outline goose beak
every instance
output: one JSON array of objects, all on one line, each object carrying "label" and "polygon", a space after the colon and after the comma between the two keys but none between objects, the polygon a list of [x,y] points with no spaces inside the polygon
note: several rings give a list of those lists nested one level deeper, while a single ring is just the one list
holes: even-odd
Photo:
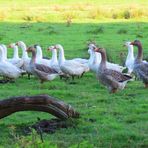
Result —
[{"label": "goose beak", "polygon": [[134,42],[131,42],[130,45],[134,45]]},{"label": "goose beak", "polygon": [[99,51],[99,48],[95,48],[94,51],[97,52]]},{"label": "goose beak", "polygon": [[7,45],[7,48],[11,48],[11,45]]},{"label": "goose beak", "polygon": [[47,51],[50,51],[52,49],[48,48],[47,47]]}]

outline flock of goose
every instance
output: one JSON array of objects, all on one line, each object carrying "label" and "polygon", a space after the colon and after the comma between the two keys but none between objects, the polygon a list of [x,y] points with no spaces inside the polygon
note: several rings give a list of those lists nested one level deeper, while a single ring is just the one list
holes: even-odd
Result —
[{"label": "flock of goose", "polygon": [[[51,59],[45,58],[43,56],[41,47],[38,45],[31,46],[27,48],[24,42],[20,41],[16,43],[12,43],[8,46],[3,45],[5,44],[0,44],[0,76],[4,77],[1,81],[5,82],[9,81],[14,80],[23,74],[27,73],[30,79],[31,74],[38,78],[42,84],[44,81],[50,81],[54,79],[58,76],[67,80],[67,79],[76,77],[82,77],[85,72],[91,71],[95,73],[98,79],[101,83],[107,87],[110,93],[115,93],[119,89],[124,89],[126,83],[132,79],[131,74],[134,72],[145,85],[145,87],[148,87],[148,62],[142,60],[143,56],[142,49],[142,45],[140,41],[136,40],[133,42],[126,42],[125,45],[128,49],[128,53],[127,58],[125,64],[126,67],[121,66],[118,64],[111,63],[107,61],[106,52],[104,48],[100,48],[91,42],[88,47],[88,52],[90,55],[89,59],[76,58],[69,60],[65,59],[63,46],[59,44],[50,47],[47,49],[53,53]],[[14,52],[12,59],[7,58],[7,48],[13,48]],[[133,45],[138,48],[138,52],[137,57],[134,57]],[[18,52],[19,47],[22,49],[22,56],[20,59]],[[126,68],[129,70],[127,74],[121,72]],[[32,58],[29,57],[28,54],[30,51],[32,54]],[[59,55],[57,58],[57,51],[59,51]]]}]

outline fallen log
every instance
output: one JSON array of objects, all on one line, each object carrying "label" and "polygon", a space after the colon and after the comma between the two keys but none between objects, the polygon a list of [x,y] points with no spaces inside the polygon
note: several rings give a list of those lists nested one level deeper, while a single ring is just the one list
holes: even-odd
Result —
[{"label": "fallen log", "polygon": [[38,95],[34,96],[26,96],[12,97],[8,99],[4,99],[0,101],[0,119],[8,116],[16,112],[23,111],[40,111],[49,113],[61,119],[76,118],[80,117],[79,116],[79,113],[74,110],[71,106],[64,103],[64,102],[57,99],[53,97],[46,95]]}]

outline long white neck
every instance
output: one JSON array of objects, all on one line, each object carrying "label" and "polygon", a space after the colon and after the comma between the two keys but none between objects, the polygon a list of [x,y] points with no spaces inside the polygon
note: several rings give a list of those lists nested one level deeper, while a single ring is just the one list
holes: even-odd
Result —
[{"label": "long white neck", "polygon": [[23,54],[22,52],[22,58],[24,59],[29,58],[28,55],[28,53],[26,51],[26,45],[25,44],[21,44],[20,48],[21,46],[22,50]]},{"label": "long white neck", "polygon": [[59,49],[59,57],[58,61],[60,65],[65,61],[64,50],[62,46],[60,46]]},{"label": "long white neck", "polygon": [[127,59],[134,59],[133,46],[134,45],[129,45],[128,48],[128,52]]},{"label": "long white neck", "polygon": [[16,46],[14,46],[13,50],[14,48],[14,52],[13,57],[15,59],[17,59],[19,58],[18,51],[18,47]]},{"label": "long white neck", "polygon": [[57,56],[57,50],[56,49],[52,49],[52,54],[51,63],[57,64],[58,63]]},{"label": "long white neck", "polygon": [[4,60],[7,60],[7,47],[3,44],[1,45],[3,49],[2,53],[3,51],[3,56]]},{"label": "long white neck", "polygon": [[94,61],[96,64],[100,64],[101,62],[101,60],[102,58],[100,53],[95,52],[95,57]]},{"label": "long white neck", "polygon": [[88,60],[90,66],[91,65],[93,64],[95,54],[94,53],[90,48],[88,51],[90,55],[89,62]]},{"label": "long white neck", "polygon": [[5,55],[3,47],[0,46],[0,62],[4,62],[5,60],[5,56],[4,53]]},{"label": "long white neck", "polygon": [[38,46],[36,47],[37,51],[36,58],[38,59],[42,59],[43,57],[42,50],[40,46]]}]

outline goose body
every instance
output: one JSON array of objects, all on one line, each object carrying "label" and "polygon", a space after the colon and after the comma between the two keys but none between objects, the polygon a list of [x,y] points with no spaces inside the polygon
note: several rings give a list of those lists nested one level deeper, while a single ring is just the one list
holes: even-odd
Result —
[{"label": "goose body", "polygon": [[117,90],[121,90],[124,89],[124,88],[126,84],[131,78],[131,77],[122,73],[121,72],[110,69],[107,68],[106,63],[107,57],[106,59],[106,54],[105,49],[100,48],[96,48],[96,52],[99,52],[100,53],[102,58],[101,61],[99,68],[98,66],[97,76],[98,80],[104,85],[106,86],[111,93],[115,93]]},{"label": "goose body", "polygon": [[83,74],[84,73],[88,71],[88,67],[74,60],[66,60],[64,54],[64,50],[62,46],[58,44],[58,45],[55,46],[56,49],[59,49],[59,58],[58,60],[60,68],[61,69],[63,73],[67,74],[73,77],[76,76],[82,76]]},{"label": "goose body", "polygon": [[148,88],[148,62],[144,61],[142,61],[143,57],[143,51],[141,42],[137,40],[133,41],[135,42],[131,42],[131,45],[133,45],[137,47],[138,47],[138,52],[137,56],[134,61],[134,65],[133,70],[135,74],[140,78],[138,79],[141,79],[145,85],[146,88]]},{"label": "goose body", "polygon": [[32,52],[32,58],[30,62],[30,65],[31,73],[36,76],[36,77],[40,79],[41,83],[45,82],[46,81],[50,81],[54,79],[59,75],[55,70],[50,68],[47,66],[42,64],[38,64],[34,61],[36,61],[36,52],[34,47],[29,47],[27,50],[27,52]]},{"label": "goose body", "polygon": [[19,77],[21,73],[21,72],[17,67],[10,63],[5,60],[5,53],[2,46],[0,46],[0,75],[1,75],[8,78],[13,79],[15,79]]}]

